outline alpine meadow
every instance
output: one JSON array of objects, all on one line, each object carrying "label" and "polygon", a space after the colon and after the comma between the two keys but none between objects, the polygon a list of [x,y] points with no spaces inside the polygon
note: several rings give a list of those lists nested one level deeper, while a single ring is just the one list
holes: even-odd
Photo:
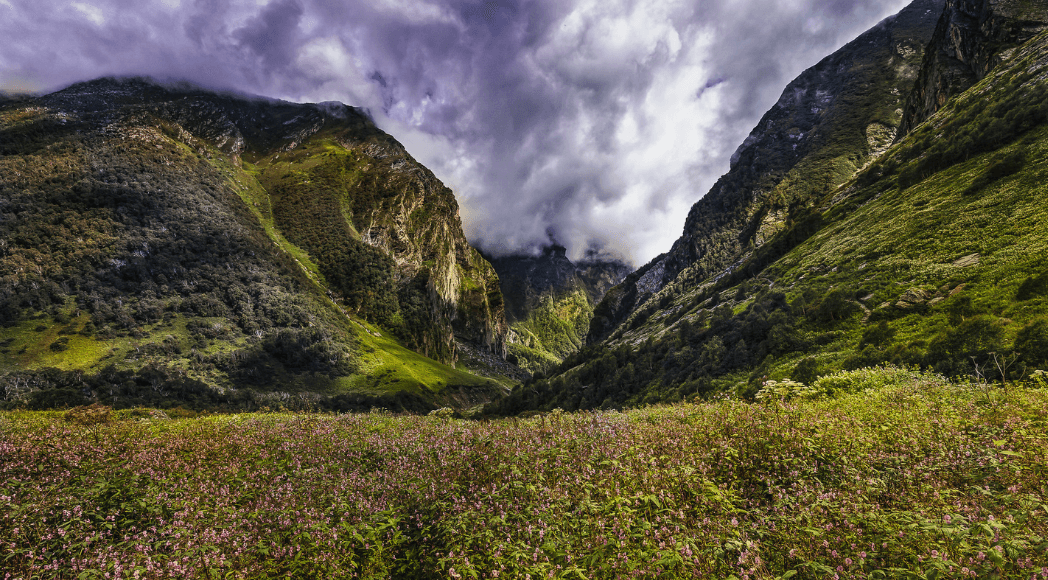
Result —
[{"label": "alpine meadow", "polygon": [[[82,80],[55,91],[0,93],[0,575],[4,580],[181,578],[540,579],[712,578],[740,580],[1048,579],[1048,2],[1041,0],[915,0],[800,74],[758,122],[709,191],[696,191],[682,233],[671,248],[638,268],[608,247],[588,246],[550,224],[543,244],[514,248],[475,233],[476,197],[457,195],[408,151],[427,142],[384,121],[398,105],[389,99],[383,114],[338,102],[298,103],[135,74]],[[515,176],[577,170],[509,153],[499,163],[522,163]],[[509,1],[481,10],[490,21],[526,11]],[[411,88],[375,71],[370,80],[393,93]],[[535,21],[511,29],[532,43],[542,36]],[[426,102],[451,120],[450,105],[431,90]],[[582,195],[563,177],[565,208]],[[488,141],[449,120],[448,130]],[[538,104],[507,125],[545,110]]]}]

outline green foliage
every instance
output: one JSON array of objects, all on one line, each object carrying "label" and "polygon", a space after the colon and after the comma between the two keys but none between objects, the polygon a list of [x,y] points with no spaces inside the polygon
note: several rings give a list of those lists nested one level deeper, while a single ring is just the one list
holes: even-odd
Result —
[{"label": "green foliage", "polygon": [[853,299],[855,293],[845,288],[835,288],[825,295],[821,301],[816,311],[816,315],[818,319],[824,322],[836,321],[845,318],[858,311]]},{"label": "green foliage", "polygon": [[932,384],[944,382],[945,378],[941,376],[892,366],[863,368],[849,371],[842,371],[823,376],[812,383],[811,387],[815,392],[831,398],[847,394],[852,394],[891,388],[902,388],[913,385],[924,384]]},{"label": "green foliage", "polygon": [[814,389],[802,383],[787,379],[780,381],[776,381],[772,380],[764,382],[759,392],[755,395],[755,399],[759,401],[788,401],[794,399],[806,399],[817,398],[820,393]]},{"label": "green foliage", "polygon": [[1029,275],[1021,284],[1016,292],[1015,299],[1020,301],[1033,299],[1034,298],[1048,296],[1048,273]]},{"label": "green foliage", "polygon": [[1017,149],[996,158],[985,172],[973,181],[969,187],[964,191],[964,195],[974,195],[996,181],[1015,174],[1021,171],[1026,162],[1026,152],[1020,149]]},{"label": "green foliage", "polygon": [[585,339],[594,308],[583,288],[573,288],[557,296],[544,296],[537,308],[532,309],[525,320],[515,323],[511,327],[517,338],[517,343],[511,343],[509,349],[517,364],[528,371],[546,372],[560,363],[565,357],[578,351]]},{"label": "green foliage", "polygon": [[1001,320],[989,315],[979,315],[965,321],[955,328],[941,333],[933,339],[928,348],[926,363],[938,372],[949,375],[966,375],[972,372],[972,361],[981,366],[989,367],[990,354],[1002,349],[1005,325]]},{"label": "green foliage", "polygon": [[822,367],[815,357],[806,357],[799,362],[794,368],[791,374],[792,379],[801,383],[810,384],[816,380],[822,373]]},{"label": "green foliage", "polygon": [[[717,270],[687,269],[613,334],[605,348],[592,348],[561,366],[559,371],[516,392],[499,412],[577,404],[583,408],[677,400],[693,392],[711,396],[718,392],[754,395],[764,381],[789,378],[812,386],[816,375],[883,364],[920,367],[954,377],[978,375],[987,380],[1017,380],[1043,360],[1040,321],[1046,315],[1048,284],[1042,260],[1048,249],[1044,226],[1048,221],[1043,185],[1048,175],[1048,129],[1042,95],[1048,83],[1038,71],[1048,59],[1048,37],[1043,36],[1017,51],[1015,57],[904,139],[857,180],[827,194],[798,215],[811,215],[812,231],[798,231],[803,222],[789,219],[775,237]],[[634,354],[615,357],[618,369],[632,365],[631,381],[616,391],[596,384],[592,370],[620,347]],[[761,292],[784,291],[787,308],[772,308],[757,317]],[[687,244],[722,259],[716,227],[707,239],[687,239]],[[687,337],[674,326],[687,318],[694,327]],[[626,289],[613,297],[618,303],[631,300]],[[1003,370],[997,363],[1022,357]],[[717,364],[708,365],[708,353],[716,353]],[[724,200],[727,208],[749,207]],[[904,188],[896,187],[901,171]]]},{"label": "green foliage", "polygon": [[[140,79],[103,79],[48,96],[2,101],[0,115],[0,372],[11,372],[20,394],[5,396],[5,403],[48,407],[96,401],[99,377],[154,368],[187,381],[160,379],[155,397],[128,386],[128,400],[193,404],[252,408],[254,396],[222,398],[226,390],[260,389],[321,396],[346,395],[345,410],[405,390],[406,401],[387,401],[386,407],[426,409],[444,389],[478,388],[478,397],[492,396],[488,382],[404,350],[403,345],[452,364],[457,332],[466,340],[505,332],[498,317],[502,302],[491,269],[462,238],[453,195],[362,115],[348,109],[336,119],[314,106],[248,100],[184,87],[165,87]],[[425,256],[362,241],[354,220],[379,231],[395,219],[404,195],[413,207],[407,234]],[[51,368],[81,373],[93,387],[57,387],[39,377]],[[441,296],[433,274],[444,283],[464,287],[456,296]],[[449,262],[462,274],[452,283],[445,280]],[[201,396],[200,384],[219,395]]]},{"label": "green foliage", "polygon": [[863,332],[858,347],[873,346],[883,347],[891,342],[897,331],[893,328],[885,321],[881,321],[866,328]]}]

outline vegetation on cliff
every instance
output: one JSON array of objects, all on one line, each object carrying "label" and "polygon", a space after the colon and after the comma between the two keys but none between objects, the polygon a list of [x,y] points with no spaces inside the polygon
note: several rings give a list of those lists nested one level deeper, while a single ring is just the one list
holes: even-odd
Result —
[{"label": "vegetation on cliff", "polygon": [[492,259],[491,263],[498,274],[511,328],[508,343],[509,359],[526,371],[542,373],[554,368],[568,356],[575,353],[583,346],[593,318],[593,308],[611,288],[622,281],[632,268],[621,261],[592,252],[577,263],[567,258],[565,248],[553,243],[537,255],[512,255]]},{"label": "vegetation on cliff", "polygon": [[163,86],[141,79],[103,79],[44,96],[7,101],[0,111],[0,374],[7,404],[28,404],[31,391],[70,388],[89,398],[100,396],[91,381],[127,374],[134,380],[148,368],[160,398],[145,398],[132,386],[126,396],[106,399],[110,404],[178,403],[185,384],[204,385],[228,403],[229,392],[249,388],[300,398],[352,395],[363,400],[403,391],[434,406],[447,386],[479,387],[477,399],[491,398],[493,387],[486,381],[442,365],[456,360],[456,338],[503,356],[506,328],[495,272],[464,239],[453,194],[359,112],[339,104],[301,105],[211,93],[187,86]]}]

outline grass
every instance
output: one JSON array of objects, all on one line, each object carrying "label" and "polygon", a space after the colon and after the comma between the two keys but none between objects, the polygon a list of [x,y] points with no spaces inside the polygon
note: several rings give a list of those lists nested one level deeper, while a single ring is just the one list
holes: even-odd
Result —
[{"label": "grass", "polygon": [[[24,320],[12,327],[0,329],[0,336],[6,344],[0,351],[0,364],[5,368],[37,368],[52,367],[64,370],[79,369],[94,367],[108,354],[114,351],[115,346],[79,334],[91,317],[82,315],[63,324],[57,323],[49,316]],[[62,350],[53,350],[51,346],[63,338],[66,348]]]},{"label": "grass", "polygon": [[377,392],[390,392],[405,391],[424,395],[441,393],[447,386],[488,386],[492,383],[487,379],[439,363],[403,347],[396,341],[372,325],[360,326],[357,338],[361,345],[360,374],[340,379],[338,383],[342,389],[352,391]]},{"label": "grass", "polygon": [[836,398],[777,400],[754,404],[732,400],[654,407],[626,412],[552,413],[531,418],[475,422],[432,416],[254,414],[172,420],[144,411],[11,412],[0,414],[0,541],[4,546],[4,568],[15,577],[54,578],[148,577],[517,578],[1037,578],[1047,575],[1048,547],[1048,391],[1044,382],[1000,388],[949,383],[938,376],[873,368],[842,379]]}]

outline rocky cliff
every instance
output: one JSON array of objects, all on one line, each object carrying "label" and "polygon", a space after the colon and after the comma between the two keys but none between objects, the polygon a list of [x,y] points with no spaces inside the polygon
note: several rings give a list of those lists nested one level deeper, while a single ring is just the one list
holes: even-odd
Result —
[{"label": "rocky cliff", "polygon": [[918,0],[809,69],[786,87],[780,98],[734,154],[729,172],[691,209],[682,235],[670,250],[630,276],[597,307],[587,342],[596,344],[623,327],[637,323],[655,309],[668,304],[676,293],[717,279],[783,229],[809,219],[812,201],[841,185],[887,150],[894,140],[901,122],[904,100],[918,76],[924,50],[932,36],[944,4],[943,0]]},{"label": "rocky cliff", "polygon": [[590,325],[594,305],[598,303],[612,287],[618,284],[632,271],[631,267],[621,261],[592,254],[575,263],[568,258],[564,247],[552,243],[537,255],[515,255],[492,259],[491,263],[498,273],[511,327],[509,350],[512,361],[529,371],[545,371],[581,347]]},{"label": "rocky cliff", "polygon": [[948,0],[925,55],[920,76],[908,98],[900,131],[900,138],[937,111],[952,97],[963,92],[985,77],[989,72],[1011,55],[1014,49],[1048,27],[1048,3],[1011,0]]}]

